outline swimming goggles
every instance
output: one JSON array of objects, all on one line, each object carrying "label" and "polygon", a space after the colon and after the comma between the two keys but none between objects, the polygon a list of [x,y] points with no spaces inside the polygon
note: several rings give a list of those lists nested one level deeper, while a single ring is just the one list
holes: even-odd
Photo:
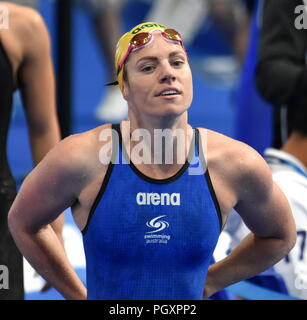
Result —
[{"label": "swimming goggles", "polygon": [[120,74],[119,73],[126,61],[131,52],[133,52],[146,46],[152,42],[153,38],[152,32],[157,31],[157,30],[161,31],[161,35],[165,40],[179,44],[183,47],[183,43],[180,35],[176,30],[167,28],[169,29],[162,30],[158,29],[152,30],[149,32],[142,32],[137,34],[130,40],[128,49],[126,53],[119,64],[118,71],[117,69],[117,74]]}]

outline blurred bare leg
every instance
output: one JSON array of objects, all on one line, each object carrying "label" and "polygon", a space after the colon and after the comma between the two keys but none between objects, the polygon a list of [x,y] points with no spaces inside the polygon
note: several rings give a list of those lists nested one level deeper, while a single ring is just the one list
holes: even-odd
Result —
[{"label": "blurred bare leg", "polygon": [[[121,10],[125,0],[87,0],[92,4],[93,12],[93,23],[97,36],[102,55],[105,59],[107,72],[107,82],[111,82],[116,80],[116,73],[114,60],[117,41],[118,41],[122,33],[121,14]],[[124,119],[127,115],[127,105],[118,87],[109,87],[106,92],[95,111],[95,118],[100,121],[105,122],[117,122]]]},{"label": "blurred bare leg", "polygon": [[242,64],[244,60],[249,37],[250,18],[245,7],[237,0],[210,0],[210,11],[213,18],[216,23],[221,29],[224,34],[226,39],[229,40],[234,52],[234,54],[239,65],[243,65]]}]

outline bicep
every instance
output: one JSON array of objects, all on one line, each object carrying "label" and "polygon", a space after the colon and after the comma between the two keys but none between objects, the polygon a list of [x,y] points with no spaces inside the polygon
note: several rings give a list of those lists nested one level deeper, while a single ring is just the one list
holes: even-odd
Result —
[{"label": "bicep", "polygon": [[262,158],[261,158],[257,166],[251,169],[250,177],[242,185],[241,196],[235,208],[251,231],[261,237],[270,237],[283,238],[289,235],[292,231],[294,224],[292,213],[287,199],[284,194],[275,182],[273,182],[271,173],[268,167]]},{"label": "bicep", "polygon": [[70,169],[58,161],[54,155],[50,156],[48,155],[27,177],[23,183],[13,204],[9,213],[10,222],[19,227],[30,232],[34,232],[46,225],[52,222],[67,208],[73,204],[77,197],[77,191],[76,187],[78,185]]}]

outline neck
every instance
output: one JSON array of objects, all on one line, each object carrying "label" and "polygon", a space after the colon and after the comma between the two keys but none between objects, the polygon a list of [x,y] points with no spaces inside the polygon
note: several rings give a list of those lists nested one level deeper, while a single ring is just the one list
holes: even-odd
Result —
[{"label": "neck", "polygon": [[[122,137],[127,150],[130,150],[130,157],[133,163],[138,167],[146,167],[156,171],[157,175],[169,172],[175,171],[185,163],[190,147],[192,141],[193,133],[191,126],[187,122],[187,112],[178,117],[148,117],[144,116],[139,118],[129,116],[129,120],[121,122]],[[145,161],[140,161],[140,159]]]},{"label": "neck", "polygon": [[138,128],[143,128],[152,131],[155,129],[169,129],[173,130],[181,128],[184,129],[188,124],[188,118],[187,111],[179,115],[177,114],[173,114],[165,116],[161,116],[144,114],[140,113],[136,110],[132,108],[129,108],[129,116],[128,118],[130,122],[131,129],[132,131]]},{"label": "neck", "polygon": [[295,132],[290,135],[290,136],[287,141],[281,149],[283,151],[288,153],[292,155],[302,162],[306,168],[307,166],[307,138],[296,132]]}]

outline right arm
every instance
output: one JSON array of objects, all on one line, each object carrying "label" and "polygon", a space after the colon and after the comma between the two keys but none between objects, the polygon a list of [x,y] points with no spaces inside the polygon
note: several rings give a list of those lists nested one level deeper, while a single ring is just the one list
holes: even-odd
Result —
[{"label": "right arm", "polygon": [[256,84],[260,94],[269,102],[275,106],[289,105],[298,107],[307,105],[307,97],[306,93],[307,83],[307,68],[305,62],[305,54],[307,47],[307,30],[297,30],[295,27],[295,20],[297,17],[294,12],[296,6],[304,4],[302,0],[265,0],[263,6],[262,22],[258,53],[258,62],[255,75]]},{"label": "right arm", "polygon": [[[251,231],[227,257],[210,266],[208,271],[205,292],[205,298],[220,290],[232,284],[249,278],[267,269],[275,264],[288,254],[295,244],[296,236],[295,223],[287,199],[278,186],[273,182],[271,172],[268,166],[262,157],[254,150],[246,145],[236,142],[228,142],[228,147],[231,151],[231,155],[225,153],[222,158],[219,174],[228,182],[228,188],[230,188],[235,196],[235,203],[234,208]],[[225,165],[225,160],[233,165]]]},{"label": "right arm", "polygon": [[69,207],[77,200],[80,193],[86,182],[85,180],[87,175],[79,158],[74,141],[75,137],[69,137],[61,142],[53,149],[48,154],[26,178],[9,212],[9,228],[16,243],[21,252],[37,272],[41,275],[67,299],[86,299],[86,289],[68,261],[64,248],[59,239],[50,225],[65,209]]}]

